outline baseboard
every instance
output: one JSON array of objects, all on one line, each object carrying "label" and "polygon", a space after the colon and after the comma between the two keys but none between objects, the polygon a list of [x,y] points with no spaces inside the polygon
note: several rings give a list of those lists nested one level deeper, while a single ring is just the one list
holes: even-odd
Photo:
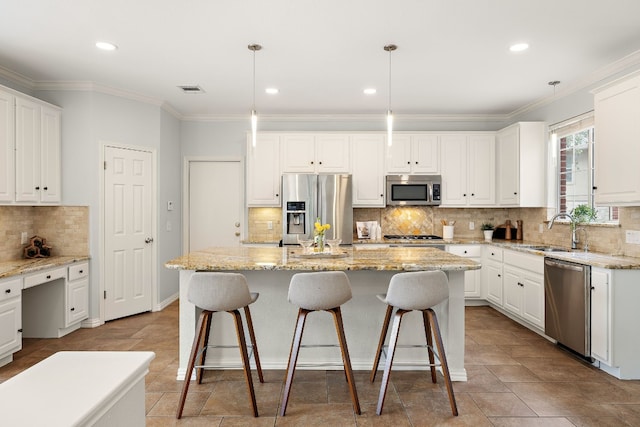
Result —
[{"label": "baseboard", "polygon": [[105,323],[98,318],[88,318],[81,322],[81,328],[95,328],[100,326],[104,324]]},{"label": "baseboard", "polygon": [[179,293],[175,293],[168,298],[158,304],[155,305],[152,310],[154,312],[161,311],[172,303],[179,299]]}]

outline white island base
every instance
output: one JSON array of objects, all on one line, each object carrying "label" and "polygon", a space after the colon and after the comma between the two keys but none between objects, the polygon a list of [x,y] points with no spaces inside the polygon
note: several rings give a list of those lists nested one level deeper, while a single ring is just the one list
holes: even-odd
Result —
[{"label": "white island base", "polygon": [[[260,358],[263,369],[286,369],[298,308],[288,302],[287,297],[291,276],[299,271],[285,270],[237,271],[246,277],[251,291],[260,293],[259,299],[250,306]],[[352,285],[353,299],[342,306],[345,331],[353,370],[371,370],[386,306],[376,298],[376,294],[386,293],[390,278],[399,271],[356,270],[346,272]],[[464,365],[464,271],[451,270],[445,271],[449,279],[450,295],[449,299],[435,307],[444,341],[452,381],[467,381]],[[197,319],[199,312],[187,299],[188,281],[194,270],[180,270],[180,363],[177,375],[178,380],[184,379]],[[332,316],[325,312],[315,312],[310,314],[306,323],[302,345],[338,344]],[[323,369],[342,369],[340,350],[334,347],[301,349],[298,363],[302,370],[309,363],[308,368]],[[215,313],[209,342],[213,345],[237,346],[236,330],[229,313]],[[404,316],[399,339],[399,345],[426,344],[421,312],[413,312]],[[405,369],[418,370],[427,369],[428,358],[426,348],[398,348],[394,360],[394,369]],[[241,361],[238,348],[210,349],[207,354],[207,363],[216,365],[223,369],[241,369]],[[382,360],[379,369],[385,366]]]}]

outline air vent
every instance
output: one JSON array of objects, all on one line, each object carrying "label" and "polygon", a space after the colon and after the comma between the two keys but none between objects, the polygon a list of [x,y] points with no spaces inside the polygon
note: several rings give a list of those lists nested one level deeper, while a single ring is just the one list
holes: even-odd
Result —
[{"label": "air vent", "polygon": [[205,92],[200,86],[196,85],[184,85],[182,86],[177,86],[185,93],[190,94],[194,94],[205,93]]}]

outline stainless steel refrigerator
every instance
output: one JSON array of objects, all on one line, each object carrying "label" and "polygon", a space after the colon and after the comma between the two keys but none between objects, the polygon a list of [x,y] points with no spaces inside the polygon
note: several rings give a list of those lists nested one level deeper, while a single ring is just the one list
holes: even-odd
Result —
[{"label": "stainless steel refrigerator", "polygon": [[283,174],[282,181],[283,244],[298,244],[298,238],[303,239],[313,238],[314,223],[318,217],[322,224],[330,224],[331,228],[326,233],[326,237],[330,239],[342,239],[342,244],[353,244],[353,236],[352,180],[351,175],[343,174]]}]

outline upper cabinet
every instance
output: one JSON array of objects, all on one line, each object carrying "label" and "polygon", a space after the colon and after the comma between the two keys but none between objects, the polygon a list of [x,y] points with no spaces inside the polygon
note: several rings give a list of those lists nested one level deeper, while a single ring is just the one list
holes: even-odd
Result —
[{"label": "upper cabinet", "polygon": [[13,201],[15,192],[15,178],[14,167],[15,161],[14,157],[15,143],[15,96],[7,92],[0,90],[0,202],[9,202]]},{"label": "upper cabinet", "polygon": [[385,207],[384,186],[384,147],[385,143],[383,135],[353,135],[351,138],[352,164],[353,207]]},{"label": "upper cabinet", "polygon": [[546,126],[544,122],[520,122],[498,131],[496,135],[497,165],[497,182],[498,206],[541,207],[545,205],[545,142]]},{"label": "upper cabinet", "polygon": [[246,164],[247,170],[246,192],[247,196],[247,205],[251,207],[254,206],[263,207],[270,206],[275,207],[280,206],[280,138],[278,135],[266,134],[257,134],[256,148],[252,146],[252,137],[249,133],[247,140],[247,160]]},{"label": "upper cabinet", "polygon": [[0,202],[6,203],[17,202],[21,204],[55,204],[61,202],[61,110],[57,107],[12,91],[0,91],[0,121],[3,125],[0,137],[0,162],[4,166],[0,178]]},{"label": "upper cabinet", "polygon": [[495,186],[495,138],[492,134],[450,134],[440,136],[440,143],[442,186],[442,207],[485,206],[490,207],[495,205],[496,193]]},{"label": "upper cabinet", "polygon": [[308,134],[287,134],[282,136],[282,173],[350,173],[349,148],[349,135],[331,134],[318,135]]},{"label": "upper cabinet", "polygon": [[635,74],[630,78],[626,78],[595,90],[594,108],[595,126],[595,173],[595,201],[597,205],[630,206],[640,206],[640,171],[637,160],[640,156],[640,145],[638,141],[640,117],[640,74]]},{"label": "upper cabinet", "polygon": [[387,147],[386,166],[386,174],[437,174],[440,172],[439,139],[437,135],[427,134],[408,135],[408,134],[393,135],[393,142],[391,147]]}]

